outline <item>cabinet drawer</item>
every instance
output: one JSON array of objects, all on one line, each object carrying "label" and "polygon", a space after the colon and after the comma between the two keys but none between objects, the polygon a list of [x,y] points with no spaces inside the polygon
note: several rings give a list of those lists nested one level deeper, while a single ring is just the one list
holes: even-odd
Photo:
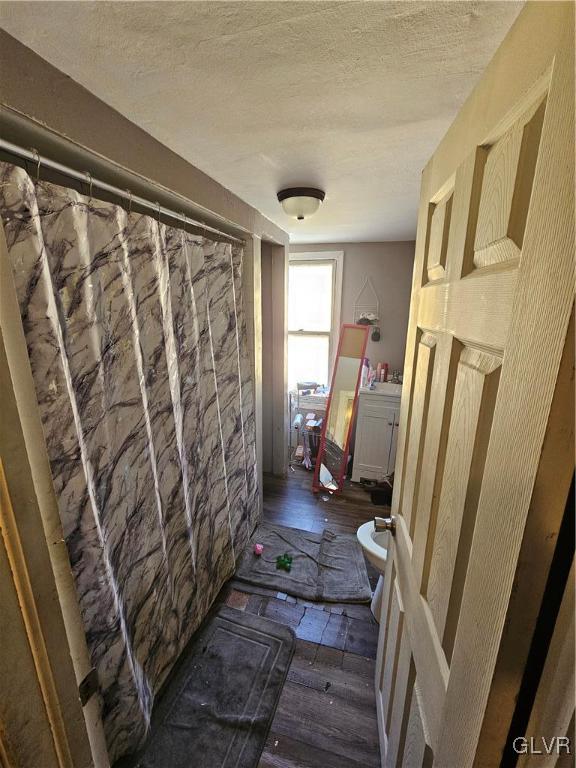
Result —
[{"label": "cabinet drawer", "polygon": [[392,407],[399,410],[400,406],[400,398],[395,396],[363,393],[359,397],[359,408],[368,405],[376,407]]}]

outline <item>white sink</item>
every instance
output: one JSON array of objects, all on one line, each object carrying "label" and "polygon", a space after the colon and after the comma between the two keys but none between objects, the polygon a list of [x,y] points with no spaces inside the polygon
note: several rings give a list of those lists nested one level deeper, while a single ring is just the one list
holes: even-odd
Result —
[{"label": "white sink", "polygon": [[380,573],[380,577],[372,600],[371,607],[372,612],[377,621],[380,621],[380,612],[382,600],[383,579],[386,566],[389,531],[375,531],[374,526],[374,521],[370,520],[359,527],[357,531],[357,538],[363,549],[365,555],[369,561]]}]

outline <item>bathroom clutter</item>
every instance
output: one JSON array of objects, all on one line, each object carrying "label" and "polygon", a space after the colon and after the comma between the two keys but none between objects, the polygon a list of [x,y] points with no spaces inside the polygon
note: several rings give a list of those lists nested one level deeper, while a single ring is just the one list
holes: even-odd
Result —
[{"label": "bathroom clutter", "polygon": [[[363,553],[354,534],[340,534],[325,528],[322,534],[263,522],[256,529],[237,565],[234,581],[240,591],[250,591],[245,585],[252,585],[260,589],[277,592],[307,601],[345,603],[370,603],[372,594]],[[253,552],[254,543],[261,543],[264,547],[264,557],[256,557]]]},{"label": "bathroom clutter", "polygon": [[388,377],[388,369],[389,367],[387,362],[383,363],[379,362],[376,368],[376,381],[383,383],[387,381]]},{"label": "bathroom clutter", "polygon": [[372,388],[376,384],[389,382],[394,383],[402,383],[402,377],[399,370],[393,370],[391,379],[389,376],[389,364],[386,362],[378,362],[375,369],[372,367],[368,358],[364,358],[363,363],[361,377],[361,387],[367,389]]},{"label": "bathroom clutter", "polygon": [[279,555],[276,559],[276,568],[279,570],[283,570],[287,572],[291,572],[292,563],[293,559],[292,556],[287,553],[282,554],[284,555]]},{"label": "bathroom clutter", "polygon": [[294,391],[289,393],[290,429],[290,448],[292,452],[291,463],[302,465],[307,469],[313,469],[318,450],[324,415],[329,392],[327,387],[314,382],[299,382]]},{"label": "bathroom clutter", "polygon": [[372,504],[380,506],[391,506],[394,482],[394,472],[392,472],[380,481],[369,478],[360,477],[360,482],[364,490],[370,494]]}]

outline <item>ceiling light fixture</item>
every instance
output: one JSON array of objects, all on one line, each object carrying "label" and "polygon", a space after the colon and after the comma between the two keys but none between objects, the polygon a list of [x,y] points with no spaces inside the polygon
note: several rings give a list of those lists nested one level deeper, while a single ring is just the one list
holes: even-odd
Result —
[{"label": "ceiling light fixture", "polygon": [[296,187],[282,190],[277,194],[278,200],[281,204],[286,214],[297,220],[303,220],[313,215],[318,209],[325,198],[325,192],[316,188],[302,187]]}]

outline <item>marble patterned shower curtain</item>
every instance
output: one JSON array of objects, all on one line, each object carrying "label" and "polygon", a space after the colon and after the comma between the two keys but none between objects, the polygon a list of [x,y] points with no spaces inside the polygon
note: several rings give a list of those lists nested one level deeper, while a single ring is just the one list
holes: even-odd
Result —
[{"label": "marble patterned shower curtain", "polygon": [[92,661],[98,672],[103,701],[103,719],[111,760],[137,748],[146,734],[154,697],[187,641],[203,619],[223,583],[233,574],[236,560],[257,520],[257,487],[253,393],[242,308],[242,249],[207,240],[106,202],[89,200],[72,190],[43,182],[34,184],[24,169],[0,162],[0,207],[58,504]]}]

